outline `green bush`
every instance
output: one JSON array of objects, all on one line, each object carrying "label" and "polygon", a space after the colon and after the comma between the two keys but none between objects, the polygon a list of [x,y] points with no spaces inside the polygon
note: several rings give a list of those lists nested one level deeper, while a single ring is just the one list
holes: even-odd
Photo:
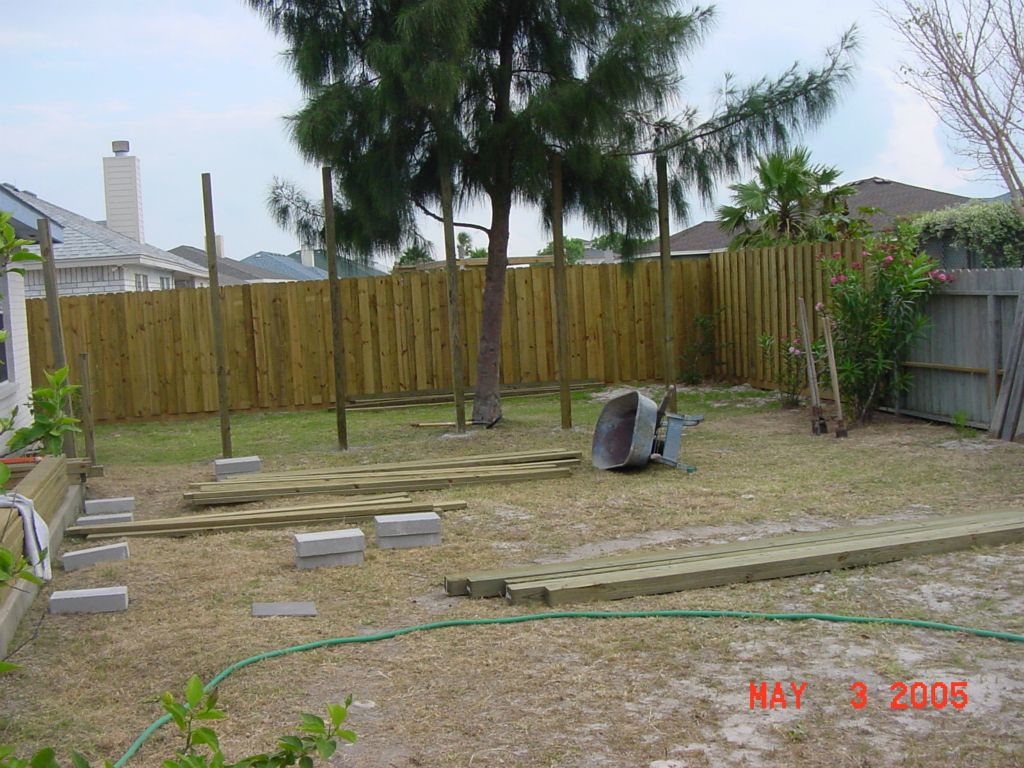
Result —
[{"label": "green bush", "polygon": [[926,213],[914,218],[914,222],[920,229],[920,244],[933,240],[962,248],[986,267],[1024,267],[1024,217],[1009,203],[978,202]]},{"label": "green bush", "polygon": [[826,322],[834,321],[834,339],[839,382],[844,398],[849,401],[855,418],[863,421],[869,417],[876,406],[909,387],[910,379],[898,369],[914,341],[925,331],[927,321],[923,313],[923,302],[941,285],[951,279],[933,260],[918,250],[918,230],[911,225],[901,225],[896,231],[869,242],[860,256],[848,263],[836,252],[830,257],[820,257],[830,284],[829,306],[818,305],[816,309],[825,315]]}]

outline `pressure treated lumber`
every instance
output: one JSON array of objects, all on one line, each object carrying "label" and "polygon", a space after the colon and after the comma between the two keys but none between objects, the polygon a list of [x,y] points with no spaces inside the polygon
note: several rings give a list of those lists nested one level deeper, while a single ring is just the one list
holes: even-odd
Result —
[{"label": "pressure treated lumber", "polygon": [[551,606],[598,600],[610,600],[805,574],[889,562],[913,556],[950,552],[978,546],[996,545],[1024,540],[1024,511],[1014,519],[976,522],[924,530],[825,542],[813,547],[776,548],[701,561],[681,562],[662,566],[639,568],[611,573],[582,575],[545,580],[542,592],[538,593],[538,584],[509,583],[506,587],[506,598],[513,603],[519,602],[524,591],[533,596],[542,594],[545,601]]},{"label": "pressure treated lumber", "polygon": [[83,535],[90,539],[140,535],[183,535],[211,530],[240,530],[244,528],[264,528],[328,522],[363,521],[377,516],[421,512],[440,512],[465,509],[467,505],[465,501],[427,502],[406,501],[371,504],[333,504],[260,510],[251,510],[136,521],[130,523],[99,525],[94,526],[87,523],[67,529],[68,535]]},{"label": "pressure treated lumber", "polygon": [[206,486],[225,487],[233,483],[247,483],[259,478],[286,478],[321,475],[328,476],[355,473],[397,472],[416,469],[453,468],[466,467],[479,468],[498,465],[529,464],[548,462],[582,460],[582,452],[577,450],[546,449],[534,451],[506,452],[465,457],[450,457],[375,464],[315,468],[278,472],[262,472],[240,478],[228,478],[218,483],[200,482],[190,484],[194,487]]},{"label": "pressure treated lumber", "polygon": [[706,546],[651,551],[570,561],[474,571],[449,575],[444,582],[446,594],[480,597],[494,597],[505,594],[507,585],[516,583],[516,598],[523,599],[543,595],[544,581],[614,572],[647,567],[665,566],[690,562],[709,562],[743,554],[752,555],[760,552],[806,550],[833,542],[845,542],[852,545],[860,541],[917,532],[941,530],[975,522],[1014,522],[1022,519],[1022,510],[1012,509],[962,515],[951,515],[921,520],[905,520],[882,524],[828,529],[802,534],[793,534],[757,540]]},{"label": "pressure treated lumber", "polygon": [[[721,544],[648,551],[611,556],[479,571],[450,575],[445,578],[446,593],[452,596],[495,597],[504,595],[507,582],[526,582],[568,576],[611,572],[641,567],[651,567],[773,549],[808,547],[836,540],[853,540],[881,535],[944,528],[969,522],[1015,520],[1023,513],[1019,510],[996,511],[881,524],[827,529],[818,532],[788,534],[774,537]],[[527,596],[524,589],[520,594]]]}]

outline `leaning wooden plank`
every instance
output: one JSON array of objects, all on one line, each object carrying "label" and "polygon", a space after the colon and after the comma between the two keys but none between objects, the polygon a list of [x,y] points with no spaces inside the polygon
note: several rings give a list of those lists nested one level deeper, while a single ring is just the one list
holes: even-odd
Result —
[{"label": "leaning wooden plank", "polygon": [[[618,599],[805,574],[889,562],[913,556],[949,552],[980,546],[996,545],[1024,540],[1024,513],[1015,521],[984,522],[933,531],[910,532],[857,540],[828,542],[813,548],[778,549],[717,559],[710,563],[690,562],[611,573],[552,579],[544,586],[544,599],[551,606],[575,602]],[[515,604],[521,584],[508,584],[506,597]],[[527,586],[531,594],[536,594],[536,584]]]},{"label": "leaning wooden plank", "polygon": [[[1009,424],[1008,411],[1011,393],[1020,372],[1020,361],[1024,353],[1024,285],[1019,292],[1015,309],[1015,318],[1010,340],[1008,354],[1003,366],[1004,374],[993,410],[990,422],[989,437],[1001,438],[1008,430]],[[1015,420],[1013,426],[1017,426]]]},{"label": "leaning wooden plank", "polygon": [[194,505],[211,505],[249,502],[285,496],[324,493],[347,495],[407,491],[441,490],[462,485],[498,482],[507,483],[568,477],[571,471],[567,468],[554,468],[547,470],[536,470],[528,472],[502,473],[474,476],[470,475],[446,478],[437,478],[409,481],[392,481],[385,479],[365,481],[329,483],[318,487],[314,490],[301,486],[283,486],[272,489],[227,491],[216,493],[185,493],[185,499]]},{"label": "leaning wooden plank", "polygon": [[883,524],[835,528],[720,544],[695,546],[630,553],[619,555],[456,574],[445,577],[445,588],[448,595],[469,595],[475,597],[495,597],[504,594],[506,583],[514,581],[539,581],[546,578],[607,572],[631,568],[710,558],[783,547],[811,546],[831,540],[846,540],[899,532],[952,527],[974,522],[1014,519],[1021,514],[1019,510],[1002,510],[992,512],[936,517],[923,520],[899,521]]}]

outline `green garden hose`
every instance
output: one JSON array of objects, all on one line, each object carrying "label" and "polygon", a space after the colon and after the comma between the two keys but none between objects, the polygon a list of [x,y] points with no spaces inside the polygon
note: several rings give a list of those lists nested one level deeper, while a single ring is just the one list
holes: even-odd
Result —
[{"label": "green garden hose", "polygon": [[[258,662],[294,653],[339,645],[375,642],[418,632],[457,627],[512,624],[551,619],[674,618],[721,618],[754,619],[774,621],[795,621],[814,620],[866,624],[884,624],[963,633],[1006,641],[1024,643],[1024,635],[922,620],[896,618],[812,613],[768,613],[745,611],[713,610],[655,610],[649,611],[564,611],[479,619],[457,619],[410,626],[374,634],[326,639],[264,652],[239,661],[224,669],[205,685],[204,691],[209,693],[234,672]],[[122,768],[157,730],[172,720],[170,715],[164,715],[145,729],[116,763],[113,768]]]}]

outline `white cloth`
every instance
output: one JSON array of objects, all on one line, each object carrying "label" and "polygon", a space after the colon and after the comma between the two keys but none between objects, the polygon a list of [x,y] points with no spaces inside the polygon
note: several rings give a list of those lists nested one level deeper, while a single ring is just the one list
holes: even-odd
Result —
[{"label": "white cloth", "polygon": [[9,493],[0,497],[0,507],[12,508],[17,509],[22,519],[24,534],[24,554],[35,576],[48,582],[52,577],[51,563],[49,553],[49,530],[46,521],[35,511],[31,500],[19,494]]}]

